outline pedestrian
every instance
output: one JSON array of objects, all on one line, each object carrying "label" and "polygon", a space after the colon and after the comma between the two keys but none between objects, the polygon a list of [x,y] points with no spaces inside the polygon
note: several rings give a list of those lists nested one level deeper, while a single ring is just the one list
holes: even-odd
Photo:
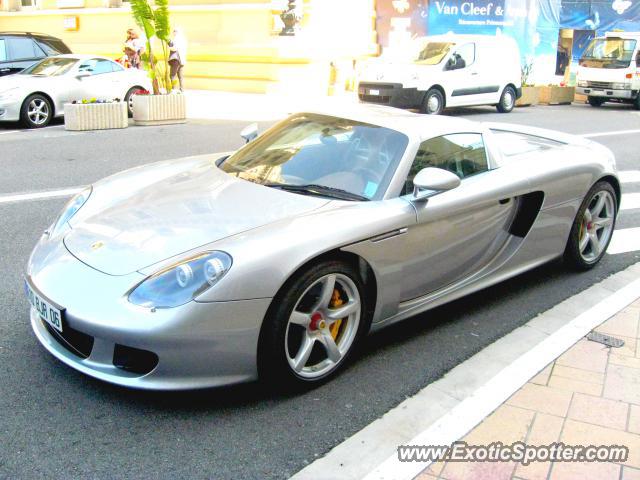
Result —
[{"label": "pedestrian", "polygon": [[176,27],[173,31],[173,37],[169,44],[170,53],[168,62],[170,67],[170,78],[173,86],[176,86],[176,77],[179,84],[179,88],[182,93],[184,91],[183,74],[183,69],[186,63],[187,53],[187,40],[184,34],[180,28]]},{"label": "pedestrian", "polygon": [[142,65],[141,58],[145,50],[145,43],[140,37],[135,29],[131,28],[127,30],[127,36],[124,47],[124,52],[128,60],[131,67],[141,69]]}]

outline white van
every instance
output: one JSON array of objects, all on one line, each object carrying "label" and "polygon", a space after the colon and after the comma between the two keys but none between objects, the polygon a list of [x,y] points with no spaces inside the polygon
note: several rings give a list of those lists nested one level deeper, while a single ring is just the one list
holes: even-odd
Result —
[{"label": "white van", "polygon": [[577,85],[577,92],[587,96],[589,103],[593,106],[599,106],[608,101],[633,103],[636,109],[640,109],[640,32],[611,32],[602,37],[594,38],[585,50],[580,59],[576,77]]},{"label": "white van", "polygon": [[495,105],[499,112],[510,112],[521,95],[521,78],[520,55],[517,44],[511,37],[503,36],[468,35],[447,34],[417,38],[404,48],[385,54],[366,65],[359,78],[358,95],[362,102],[382,104],[403,108],[419,108],[423,113],[440,114],[444,108],[479,105]]}]

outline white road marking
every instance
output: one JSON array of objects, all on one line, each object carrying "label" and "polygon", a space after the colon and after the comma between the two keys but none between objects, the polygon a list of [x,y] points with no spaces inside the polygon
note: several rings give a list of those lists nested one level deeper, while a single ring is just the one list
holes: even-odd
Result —
[{"label": "white road marking", "polygon": [[636,129],[632,130],[624,130],[604,132],[599,132],[583,134],[580,136],[587,138],[593,138],[606,136],[621,135],[625,135],[629,134],[640,133],[640,129]]},{"label": "white road marking", "polygon": [[619,171],[618,174],[620,180],[622,184],[640,182],[640,170],[628,170],[626,171]]},{"label": "white road marking", "polygon": [[640,228],[628,228],[614,231],[611,241],[607,249],[607,253],[611,255],[636,251],[640,251]]},{"label": "white road marking", "polygon": [[640,208],[640,193],[628,193],[622,195],[622,199],[620,207],[620,211],[625,210],[636,209]]},{"label": "white road marking", "polygon": [[8,130],[6,131],[0,131],[0,135],[10,134],[13,133],[19,132],[22,130]]},{"label": "white road marking", "polygon": [[5,203],[22,202],[20,201],[37,200],[51,198],[71,196],[81,191],[85,187],[71,187],[65,189],[49,191],[45,191],[21,193],[6,195],[0,195],[0,204]]},{"label": "white road marking", "polygon": [[314,462],[293,476],[291,480],[309,480],[317,478],[332,478],[378,480],[408,480],[414,478],[430,464],[426,462],[399,462],[396,449],[400,445],[448,445],[463,437],[530,379],[593,329],[637,299],[640,293],[640,264],[636,264],[568,299],[497,341],[455,368],[441,379],[433,383],[333,449],[324,457]]}]

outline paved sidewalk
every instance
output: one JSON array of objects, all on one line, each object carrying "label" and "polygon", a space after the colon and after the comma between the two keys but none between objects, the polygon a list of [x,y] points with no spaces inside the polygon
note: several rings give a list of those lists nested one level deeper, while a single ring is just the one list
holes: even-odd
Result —
[{"label": "paved sidewalk", "polygon": [[508,445],[518,441],[531,445],[545,445],[560,441],[567,445],[623,445],[629,447],[629,458],[624,464],[610,463],[539,462],[525,466],[512,462],[467,462],[435,463],[426,468],[416,480],[457,479],[490,480],[511,479],[532,480],[537,479],[566,480],[640,480],[640,299],[598,327],[596,331],[624,340],[624,345],[619,348],[609,347],[583,338],[538,374],[461,440],[471,445],[488,445],[496,441]]},{"label": "paved sidewalk", "polygon": [[311,98],[299,95],[259,94],[238,93],[200,90],[186,90],[185,94],[187,102],[187,118],[192,119],[254,121],[272,121],[284,118],[292,113],[305,110],[352,104],[357,103],[357,96],[353,93],[343,93],[332,96],[315,96]]}]

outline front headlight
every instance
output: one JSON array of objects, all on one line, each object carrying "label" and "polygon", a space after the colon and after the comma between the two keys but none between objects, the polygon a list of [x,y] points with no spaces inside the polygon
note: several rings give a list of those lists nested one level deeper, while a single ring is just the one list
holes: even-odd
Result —
[{"label": "front headlight", "polygon": [[131,303],[149,308],[173,308],[187,303],[217,283],[228,271],[232,264],[232,257],[223,251],[211,251],[199,255],[165,269],[150,276],[141,283],[129,294],[128,299]]},{"label": "front headlight", "polygon": [[630,83],[613,83],[612,85],[612,89],[620,89],[618,90],[630,89],[631,86]]},{"label": "front headlight", "polygon": [[75,196],[67,203],[62,212],[50,230],[50,236],[55,237],[65,226],[87,201],[92,192],[92,187],[88,187],[88,188],[79,193]]},{"label": "front headlight", "polygon": [[577,86],[580,87],[588,87],[588,82],[583,80],[578,80],[577,82]]}]

